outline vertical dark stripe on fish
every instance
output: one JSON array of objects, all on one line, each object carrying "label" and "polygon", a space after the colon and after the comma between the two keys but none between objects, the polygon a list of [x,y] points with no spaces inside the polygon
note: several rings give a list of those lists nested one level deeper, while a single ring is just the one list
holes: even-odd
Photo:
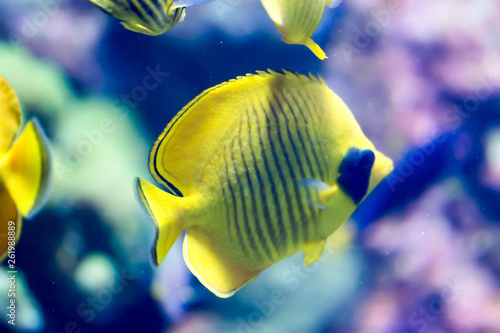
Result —
[{"label": "vertical dark stripe on fish", "polygon": [[[295,204],[297,207],[300,215],[301,235],[297,234],[297,225],[298,221],[295,220],[293,225],[295,230],[294,237],[297,237],[294,241],[298,242],[298,236],[303,236],[302,240],[306,241],[309,237],[309,233],[308,226],[309,218],[304,209],[304,204],[300,196],[298,184],[299,180],[306,178],[304,170],[300,159],[294,137],[290,130],[289,124],[290,122],[277,93],[273,96],[282,112],[282,113],[286,121],[286,129],[288,137],[288,141],[291,145],[294,153],[295,159],[299,169],[300,178],[296,176],[295,171],[287,154],[285,154],[286,162],[290,171],[291,176],[293,183],[293,189],[295,196]],[[300,138],[300,131],[297,125],[296,119],[291,110],[291,106],[288,104],[289,111],[293,115],[296,127],[296,132]],[[284,145],[281,136],[280,138],[280,142],[283,148],[283,151],[285,151]],[[315,219],[314,209],[312,211],[312,218]],[[305,153],[307,161],[310,163],[308,156]]]},{"label": "vertical dark stripe on fish", "polygon": [[[248,248],[247,250],[246,245],[243,241],[241,233],[239,229],[238,212],[238,210],[236,198],[229,174],[228,169],[228,162],[226,156],[226,149],[224,149],[224,156],[226,167],[226,176],[229,190],[230,190],[231,195],[233,203],[234,217],[234,223],[239,242],[243,253],[247,256],[249,255]],[[230,230],[230,225],[228,229]]]},{"label": "vertical dark stripe on fish", "polygon": [[[255,214],[256,210],[256,204],[254,195],[253,190],[253,185],[251,181],[250,175],[249,175],[243,151],[243,147],[241,142],[242,122],[242,116],[240,119],[239,133],[238,135],[240,155],[244,166],[245,175],[247,180],[250,193],[251,202],[252,210]],[[249,223],[249,217],[248,215],[250,211],[247,206],[246,195],[242,189],[241,194],[243,202],[245,208],[243,212],[244,216],[245,231],[249,241],[250,247],[255,254],[259,254],[256,245],[254,237],[252,233],[251,227]],[[233,160],[234,162],[234,158],[232,155]]]},{"label": "vertical dark stripe on fish", "polygon": [[152,0],[138,0],[143,2],[143,4],[145,9],[148,14],[154,21],[157,25],[157,26],[161,26],[164,24],[165,20],[165,13],[164,9],[158,1]]},{"label": "vertical dark stripe on fish", "polygon": [[[249,126],[249,136],[248,140],[249,146],[251,152],[253,164],[255,171],[258,183],[259,191],[259,196],[261,199],[263,216],[256,216],[256,227],[262,231],[259,234],[260,237],[259,240],[264,248],[268,257],[272,260],[272,255],[268,244],[267,243],[266,235],[271,239],[270,232],[263,228],[261,224],[261,217],[263,218],[264,224],[265,222],[268,229],[269,229],[268,221],[271,221],[264,183],[263,182],[261,172],[257,164],[257,160],[255,154],[252,142],[252,133],[250,123],[250,116],[247,109],[246,111]],[[253,108],[254,113],[257,119],[256,118],[258,129],[257,136],[261,137],[260,136],[260,126],[257,114],[255,109]],[[261,153],[264,154],[264,151]]]},{"label": "vertical dark stripe on fish", "polygon": [[[296,126],[296,133],[298,138],[300,142],[300,145],[303,149],[305,161],[309,170],[309,174],[306,173],[299,159],[298,154],[296,154],[297,158],[297,163],[300,163],[301,177],[302,179],[307,178],[314,177],[314,171],[311,160],[306,148],[307,147],[304,141],[301,129],[299,127],[300,123],[297,118],[297,113],[302,114],[295,100],[292,101],[292,103],[288,100],[284,94],[282,94],[284,101],[289,105],[290,111],[294,119]],[[307,119],[302,115],[302,119],[304,120],[304,127],[307,132],[308,128],[307,123]],[[313,149],[313,147],[311,144],[310,148]],[[308,135],[306,132],[306,136]]]},{"label": "vertical dark stripe on fish", "polygon": [[[325,181],[328,175],[326,169],[328,169],[328,166],[325,161],[325,156],[320,138],[322,137],[318,132],[316,125],[311,128],[313,133],[313,137],[308,136],[310,140],[313,145],[313,153],[320,175],[322,181]],[[299,91],[298,95],[304,104],[304,111],[301,112],[306,111],[311,119],[313,124],[317,124],[321,123],[321,119],[318,119],[317,114],[317,110],[314,109],[314,103],[312,103],[312,97],[309,98],[312,104],[313,109],[307,102],[307,98],[306,100]]]},{"label": "vertical dark stripe on fish", "polygon": [[[304,141],[300,127],[300,123],[297,117],[297,113],[301,113],[300,109],[294,99],[291,104],[284,94],[282,94],[284,101],[288,104],[290,108],[290,112],[292,115],[296,125],[296,133],[303,151],[307,166],[309,169],[309,174],[306,173],[302,165],[299,160],[298,153],[297,156],[297,161],[300,165],[301,174],[303,179],[305,178],[314,177],[314,170],[311,161],[307,152],[307,147]],[[307,118],[306,120],[303,115],[302,118],[304,121],[304,127],[307,132],[308,128],[307,123]],[[306,136],[308,135],[306,132]],[[311,149],[313,148],[311,145]]]},{"label": "vertical dark stripe on fish", "polygon": [[[286,103],[289,105],[291,114],[294,118],[296,125],[297,123],[296,133],[302,147],[306,147],[301,130],[298,126],[300,123],[297,118],[297,114],[300,114],[304,122],[305,126],[304,127],[306,131],[310,130],[315,127],[313,119],[310,120],[309,124],[312,126],[307,126],[308,121],[296,100],[290,92],[288,99],[283,93],[282,96]],[[309,170],[309,174],[305,174],[305,170],[301,169],[301,173],[302,179],[311,178],[317,178],[318,176],[314,170],[313,163],[319,171],[320,170],[318,164],[322,162],[317,160],[311,162],[311,157],[310,152],[314,152],[314,145],[308,133],[306,133],[306,137],[308,137],[310,146],[310,151],[306,149],[303,150],[303,155]],[[319,224],[319,215],[321,215],[317,208],[310,205],[306,205],[307,209],[309,210],[315,231],[318,232]],[[299,163],[299,160],[297,156],[297,163]],[[313,134],[317,137],[317,133]],[[306,193],[310,194],[309,191]],[[301,200],[302,204],[304,202]],[[310,117],[312,118],[312,114]]]},{"label": "vertical dark stripe on fish", "polygon": [[[315,177],[314,173],[313,164],[310,157],[311,157],[306,148],[301,150],[297,150],[296,159],[297,163],[300,165],[300,169],[301,179],[311,178]],[[284,93],[282,91],[281,97],[288,106],[291,114],[294,119],[296,126],[296,134],[300,142],[301,147],[306,147],[303,137],[302,130],[308,131],[307,121],[304,117],[304,125],[301,129],[300,123],[297,118],[296,113],[301,113],[299,107],[296,103],[292,103],[286,98]],[[315,228],[316,233],[318,230],[318,212],[316,208],[306,203],[300,198],[301,203],[310,214],[305,214],[311,218],[308,222],[312,222]],[[303,167],[303,165],[299,156],[301,152],[309,170],[308,174]],[[310,134],[306,133],[304,134],[307,136]],[[299,198],[301,194],[298,192]],[[306,235],[305,238],[306,240],[308,235]],[[313,149],[312,145],[310,149]]]},{"label": "vertical dark stripe on fish", "polygon": [[[325,175],[323,181],[327,180],[330,175],[329,170],[328,164],[326,160],[328,155],[324,152],[324,148],[321,142],[318,142],[319,153],[320,153],[321,158],[318,162],[318,164],[323,164],[326,170]],[[317,113],[315,109],[311,110],[306,104],[306,109],[311,115],[311,117],[316,118],[316,121],[319,122],[321,121],[320,117],[318,117],[318,111]],[[310,97],[313,105],[324,105],[318,100],[318,96],[312,93]],[[316,136],[317,139],[321,136]],[[318,135],[317,132],[316,135]]]},{"label": "vertical dark stripe on fish", "polygon": [[[322,158],[320,162],[323,162],[326,169],[326,176],[328,179],[332,179],[327,177],[333,176],[331,175],[330,174],[330,170],[331,171],[326,160],[327,160],[328,155],[324,152],[324,148],[322,144],[319,144],[319,148]],[[317,95],[313,94],[311,96],[312,101],[313,100],[314,105],[323,105],[323,103],[319,100]],[[313,117],[317,117],[318,113],[313,110],[312,115]]]},{"label": "vertical dark stripe on fish", "polygon": [[[288,218],[290,224],[292,239],[291,238],[292,244],[297,245],[299,236],[303,236],[301,232],[299,235],[298,219],[293,208],[294,205],[300,205],[300,200],[296,200],[296,202],[292,202],[290,195],[290,191],[292,191],[296,194],[298,194],[298,188],[297,184],[298,180],[295,175],[294,169],[290,161],[282,136],[283,131],[279,131],[278,138],[285,161],[288,169],[292,184],[285,184],[284,177],[282,174],[283,184],[287,204]],[[275,94],[273,94],[273,98],[278,105],[279,111],[275,109],[271,103],[270,108],[275,118],[277,123],[279,123],[279,119],[278,112],[284,116],[286,129],[288,135],[288,139],[292,145],[292,147],[296,147],[290,134],[289,125],[289,121],[283,109],[283,107]],[[299,207],[300,214],[303,221],[299,223],[303,223],[307,221],[303,213],[303,207]]]},{"label": "vertical dark stripe on fish", "polygon": [[136,14],[138,18],[145,22],[149,24],[153,23],[158,24],[156,25],[161,24],[161,22],[157,16],[152,12],[152,8],[150,8],[146,3],[145,5],[144,0],[130,0],[131,8],[132,11]]},{"label": "vertical dark stripe on fish", "polygon": [[[312,31],[309,27],[314,17],[312,14],[311,6],[315,6],[308,3],[306,5],[306,1],[301,1],[302,5],[302,9],[301,7],[297,12],[297,14],[302,19],[297,21],[297,27],[300,27],[300,33],[303,35],[307,35],[309,31]],[[313,0],[308,0],[308,2],[311,1],[315,1]]]},{"label": "vertical dark stripe on fish", "polygon": [[142,1],[147,1],[149,2],[151,7],[153,7],[156,12],[160,13],[160,15],[164,14],[165,13],[166,3],[162,1],[156,0],[144,0]]},{"label": "vertical dark stripe on fish", "polygon": [[[273,182],[272,186],[271,186],[273,197],[275,201],[275,206],[277,217],[277,223],[279,230],[279,235],[275,235],[274,240],[278,240],[277,236],[279,236],[279,241],[274,244],[275,248],[280,250],[277,251],[279,252],[284,249],[281,247],[286,246],[286,231],[282,212],[283,210],[280,203],[276,187],[276,183]],[[275,147],[274,142],[271,131],[272,128],[267,111],[261,103],[261,107],[265,116],[268,138],[275,167],[278,173],[283,191],[286,197],[286,202],[290,202],[289,194],[286,188],[286,182],[280,166]],[[279,135],[279,119],[275,119],[277,120],[276,126],[277,132],[278,137]],[[269,167],[266,160],[266,168],[270,174]],[[272,111],[270,104],[268,105]]]},{"label": "vertical dark stripe on fish", "polygon": [[[305,110],[302,110],[300,107],[301,104],[298,103],[298,99],[295,98],[294,93],[290,93],[289,95],[293,100],[293,101],[297,106],[300,114],[303,118],[306,123],[306,117],[304,111],[308,112],[311,122],[311,126],[308,126],[308,131],[312,131],[316,140],[319,138],[318,134],[316,130],[316,125],[317,125],[313,116],[307,105],[307,100],[303,98],[301,94],[299,89],[294,91],[298,96],[302,102],[304,106]],[[325,179],[325,174],[321,164],[322,161],[318,158],[316,151],[316,147],[312,141],[310,133],[306,136],[309,142],[312,152],[314,156],[315,165],[317,166],[321,180],[324,181]],[[317,146],[320,146],[319,142]]]},{"label": "vertical dark stripe on fish", "polygon": [[[250,237],[252,237],[249,225],[248,218],[248,213],[247,208],[246,197],[243,184],[242,184],[237,167],[236,161],[234,157],[234,138],[231,143],[231,159],[232,161],[237,183],[239,188],[239,196],[241,200],[242,208],[243,221],[239,221],[236,224],[236,226],[238,237],[242,243],[243,241],[243,234],[242,229],[246,230],[245,231],[245,237],[250,243]],[[254,246],[250,246],[252,254],[258,254]],[[243,222],[243,225],[238,224],[241,222]]]},{"label": "vertical dark stripe on fish", "polygon": [[[273,203],[276,208],[277,215],[277,219],[282,218],[279,212],[280,208],[278,199],[276,194],[275,183],[270,170],[265,148],[262,139],[260,128],[260,122],[257,110],[253,108],[254,113],[256,117],[257,130],[260,146],[262,153],[262,157],[264,164],[266,174],[267,174],[270,185]],[[262,206],[266,208],[265,215],[270,218],[265,219],[267,230],[272,243],[273,247],[276,251],[278,243],[277,234],[272,223],[269,211],[270,202],[266,201],[264,205]],[[265,110],[261,106],[263,114],[265,114]],[[258,180],[261,182],[261,188],[265,189],[262,185],[262,180]],[[270,131],[267,127],[265,130]],[[265,242],[265,240],[262,241]]]},{"label": "vertical dark stripe on fish", "polygon": [[[229,205],[227,195],[228,195],[225,184],[224,183],[222,177],[220,180],[220,185],[222,193],[222,195],[224,199],[225,208],[226,222],[227,227],[226,228],[229,241],[231,242],[232,238],[231,231],[231,227],[230,216]],[[227,164],[225,165],[226,169],[226,180],[228,176],[227,165]]]},{"label": "vertical dark stripe on fish", "polygon": [[300,1],[298,6],[294,10],[295,17],[294,18],[294,27],[299,28],[302,29],[296,32],[301,33],[303,34],[304,26],[304,22],[306,22],[308,18],[306,14],[308,5],[306,5],[304,1]]},{"label": "vertical dark stripe on fish", "polygon": [[[297,118],[297,113],[300,114],[306,126],[304,126],[305,130],[308,131],[307,120],[302,113],[295,99],[292,96],[292,101],[288,100],[285,94],[280,95],[284,98],[283,99],[288,105],[291,113],[294,119],[296,126],[296,133],[302,147],[307,148],[303,138],[302,131],[299,127],[300,122]],[[307,149],[302,150],[304,157],[305,161],[309,170],[309,173],[306,173],[301,164],[301,179],[310,178],[314,178],[319,177],[315,173],[311,159]],[[313,144],[308,133],[304,135],[309,138],[310,148],[311,152],[314,148]],[[297,163],[300,163],[299,158],[297,153]],[[314,124],[311,120],[312,126],[314,128]],[[316,163],[319,161],[313,161]]]}]

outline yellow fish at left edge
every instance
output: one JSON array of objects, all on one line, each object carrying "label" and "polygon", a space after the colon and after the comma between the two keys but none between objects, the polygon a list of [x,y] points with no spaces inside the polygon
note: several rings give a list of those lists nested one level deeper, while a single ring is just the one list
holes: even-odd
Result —
[{"label": "yellow fish at left edge", "polygon": [[283,36],[283,41],[288,44],[297,44],[307,46],[319,59],[323,60],[327,58],[325,52],[313,41],[311,37],[319,25],[326,7],[333,8],[338,6],[343,1],[339,0],[261,0],[262,4],[278,30]]},{"label": "yellow fish at left edge", "polygon": [[87,0],[92,4],[107,14],[123,21],[122,24],[126,29],[147,35],[155,36],[163,34],[172,28],[178,23],[182,22],[185,16],[185,7],[205,4],[215,0]]},{"label": "yellow fish at left edge", "polygon": [[44,133],[36,119],[30,119],[19,136],[21,121],[21,112],[18,99],[14,91],[0,75],[0,261],[5,258],[9,250],[9,246],[13,246],[19,238],[22,226],[22,217],[31,218],[41,207],[45,201],[48,185],[50,181],[50,160],[48,150],[48,143]]}]

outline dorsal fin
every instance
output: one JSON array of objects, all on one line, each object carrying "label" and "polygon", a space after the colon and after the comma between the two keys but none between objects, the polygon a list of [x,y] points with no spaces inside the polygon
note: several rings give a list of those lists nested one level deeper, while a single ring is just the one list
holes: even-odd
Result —
[{"label": "dorsal fin", "polygon": [[308,76],[292,73],[288,71],[281,73],[269,70],[269,72],[259,72],[234,79],[204,91],[182,109],[168,125],[155,144],[150,154],[149,165],[150,171],[154,178],[178,196],[189,195],[202,181],[206,163],[215,158],[221,153],[221,142],[227,142],[237,135],[237,130],[241,115],[253,105],[265,101],[272,96],[273,89],[280,89],[296,87],[304,88],[304,84],[316,84],[325,85],[323,80],[312,75]]}]

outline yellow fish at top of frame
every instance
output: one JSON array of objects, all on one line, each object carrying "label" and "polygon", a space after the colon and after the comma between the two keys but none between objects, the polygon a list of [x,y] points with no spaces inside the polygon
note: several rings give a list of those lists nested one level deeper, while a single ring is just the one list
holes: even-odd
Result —
[{"label": "yellow fish at top of frame", "polygon": [[19,239],[22,226],[22,217],[32,217],[41,207],[45,200],[50,177],[50,163],[47,140],[38,122],[34,119],[28,121],[23,131],[16,139],[21,123],[21,112],[16,94],[4,79],[0,76],[0,261],[4,259],[7,254],[10,245]]},{"label": "yellow fish at top of frame", "polygon": [[87,0],[107,14],[123,21],[122,25],[129,30],[148,35],[156,36],[164,33],[172,28],[178,23],[183,21],[185,14],[185,7],[205,4],[214,0]]},{"label": "yellow fish at top of frame", "polygon": [[327,58],[325,52],[313,41],[311,37],[319,25],[324,13],[325,7],[333,8],[339,5],[343,1],[339,0],[261,0],[265,9],[279,31],[283,36],[283,42],[290,44],[298,44],[307,46],[316,56],[322,60]]},{"label": "yellow fish at top of frame", "polygon": [[153,146],[149,159],[149,168],[155,180],[168,188],[173,194],[168,193],[141,179],[136,182],[138,196],[156,224],[156,240],[152,250],[155,265],[161,263],[178,237],[187,229],[183,245],[183,256],[191,272],[211,291],[219,297],[229,297],[271,265],[302,250],[306,266],[321,257],[327,238],[345,222],[363,199],[393,168],[392,161],[376,149],[370,140],[366,138],[351,112],[339,97],[319,78],[287,72],[281,73],[269,71],[238,78],[206,90],[185,106],[169,124]]}]

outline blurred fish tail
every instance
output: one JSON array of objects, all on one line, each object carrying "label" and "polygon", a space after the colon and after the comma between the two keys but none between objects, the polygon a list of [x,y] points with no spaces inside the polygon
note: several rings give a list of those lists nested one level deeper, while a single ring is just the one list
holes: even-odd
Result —
[{"label": "blurred fish tail", "polygon": [[46,196],[51,173],[50,166],[50,158],[48,148],[48,141],[41,127],[36,119],[32,119],[27,124],[20,136],[7,153],[6,157],[2,162],[2,171],[5,184],[7,188],[22,216],[29,217],[33,216],[43,204],[48,196]]}]

